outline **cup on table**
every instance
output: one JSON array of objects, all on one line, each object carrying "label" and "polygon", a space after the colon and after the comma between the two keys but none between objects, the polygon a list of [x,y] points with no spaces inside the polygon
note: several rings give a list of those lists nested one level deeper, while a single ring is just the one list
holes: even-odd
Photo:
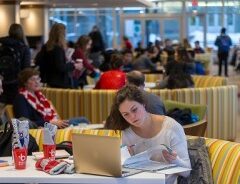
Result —
[{"label": "cup on table", "polygon": [[14,159],[15,169],[24,169],[26,168],[27,154],[27,149],[25,148],[14,148],[13,151],[13,155]]},{"label": "cup on table", "polygon": [[49,145],[47,144],[43,144],[43,148],[44,158],[46,158],[50,160],[55,160],[56,152],[56,144]]}]

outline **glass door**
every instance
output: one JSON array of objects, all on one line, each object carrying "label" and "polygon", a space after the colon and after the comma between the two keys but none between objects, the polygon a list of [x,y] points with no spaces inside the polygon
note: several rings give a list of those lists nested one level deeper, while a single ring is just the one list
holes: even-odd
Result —
[{"label": "glass door", "polygon": [[155,40],[160,40],[162,39],[160,29],[161,31],[161,25],[159,20],[146,20],[145,23],[146,28],[145,35],[146,35],[144,41],[144,42],[147,47],[149,43],[155,44]]},{"label": "glass door", "polygon": [[136,48],[139,41],[141,43],[143,39],[142,36],[143,35],[142,32],[143,32],[142,27],[143,27],[142,22],[141,20],[133,19],[128,19],[124,21],[124,34],[121,35],[124,36],[128,37],[134,48]]},{"label": "glass door", "polygon": [[180,41],[182,33],[180,32],[184,29],[182,29],[181,20],[179,17],[170,17],[145,15],[143,16],[136,15],[134,16],[127,16],[122,18],[123,26],[122,32],[121,34],[128,37],[135,48],[136,47],[138,42],[142,43],[143,47],[147,47],[150,42],[154,44],[156,40],[164,40],[167,38]]},{"label": "glass door", "polygon": [[178,19],[164,19],[162,20],[163,28],[163,35],[162,35],[164,39],[168,38],[168,39],[180,41],[180,23]]},{"label": "glass door", "polygon": [[205,17],[202,15],[189,15],[187,19],[188,33],[188,39],[191,45],[194,46],[194,42],[197,41],[199,41],[202,48],[205,44],[205,40],[206,40],[204,33],[204,29],[206,29],[205,22]]}]

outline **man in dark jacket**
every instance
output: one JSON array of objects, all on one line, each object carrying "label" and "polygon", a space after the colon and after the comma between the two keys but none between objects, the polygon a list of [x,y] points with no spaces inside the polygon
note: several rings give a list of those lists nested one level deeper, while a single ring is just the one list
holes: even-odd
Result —
[{"label": "man in dark jacket", "polygon": [[221,30],[221,34],[216,38],[215,44],[218,48],[218,52],[219,66],[219,76],[221,76],[222,66],[223,62],[225,66],[225,76],[228,77],[228,58],[230,47],[232,44],[231,38],[226,34],[226,28],[222,28]]},{"label": "man in dark jacket", "polygon": [[13,74],[16,77],[14,79],[10,81],[6,81],[6,77],[5,80],[3,77],[3,92],[0,97],[0,102],[6,104],[12,104],[13,100],[17,94],[18,90],[18,85],[17,76],[20,71],[27,67],[30,67],[31,58],[29,46],[28,48],[27,44],[26,39],[22,28],[20,24],[12,24],[10,27],[9,32],[9,36],[1,38],[0,39],[0,45],[9,47],[14,49],[14,51],[19,53],[19,57],[20,57],[19,61],[19,66],[13,66],[17,68]]}]

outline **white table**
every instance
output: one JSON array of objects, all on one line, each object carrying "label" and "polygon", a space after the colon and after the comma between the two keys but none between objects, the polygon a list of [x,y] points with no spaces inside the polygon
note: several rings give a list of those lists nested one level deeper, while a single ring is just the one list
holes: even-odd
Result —
[{"label": "white table", "polygon": [[[32,156],[29,156],[27,162],[27,166],[25,170],[16,170],[13,165],[6,167],[0,167],[0,183],[79,183],[84,184],[88,183],[95,184],[147,184],[165,184],[165,175],[157,173],[149,173],[145,172],[123,178],[119,178],[99,176],[83,174],[73,174],[69,175],[65,174],[55,175],[50,175],[43,172],[35,169],[35,162]],[[0,157],[1,160],[7,160],[11,163],[13,158],[9,157]]]}]

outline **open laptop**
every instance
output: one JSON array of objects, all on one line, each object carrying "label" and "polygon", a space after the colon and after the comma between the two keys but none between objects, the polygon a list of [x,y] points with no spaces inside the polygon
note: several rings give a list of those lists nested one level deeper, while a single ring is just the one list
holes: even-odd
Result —
[{"label": "open laptop", "polygon": [[83,173],[99,175],[119,177],[123,177],[135,174],[142,172],[141,170],[122,168],[121,161],[121,155],[120,151],[121,139],[120,137],[102,136],[95,135],[79,134],[72,134],[73,152],[73,156],[75,168],[77,173]]}]

